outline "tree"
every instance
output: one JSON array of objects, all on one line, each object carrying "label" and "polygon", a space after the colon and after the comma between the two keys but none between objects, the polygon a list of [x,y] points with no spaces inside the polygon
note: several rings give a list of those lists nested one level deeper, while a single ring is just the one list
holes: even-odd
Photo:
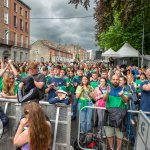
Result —
[{"label": "tree", "polygon": [[[95,25],[96,33],[96,38],[98,45],[103,47],[110,48],[110,47],[116,49],[116,50],[124,44],[122,43],[128,42],[134,47],[137,49],[141,50],[142,44],[143,28],[144,26],[144,42],[144,51],[146,54],[150,54],[150,23],[150,5],[149,0],[95,0],[96,5],[94,17],[96,21],[96,27]],[[90,8],[90,0],[70,0],[69,4],[75,4],[76,9],[78,5],[82,5],[87,11],[89,6]]]}]

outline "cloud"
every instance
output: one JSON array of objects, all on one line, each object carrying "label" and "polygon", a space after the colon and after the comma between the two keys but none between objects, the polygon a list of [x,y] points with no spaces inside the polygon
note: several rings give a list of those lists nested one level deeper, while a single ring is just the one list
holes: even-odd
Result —
[{"label": "cloud", "polygon": [[[93,17],[89,18],[85,18],[61,19],[53,19],[37,20],[31,19],[31,43],[36,40],[41,39],[46,39],[57,43],[61,42],[61,44],[69,44],[73,43],[74,44],[78,44],[82,47],[86,49],[95,49],[95,34],[94,36],[95,31],[94,27],[95,25],[95,21]],[[75,5],[72,5],[68,4],[68,0],[54,0],[56,1],[48,0],[39,1],[35,0],[23,0],[25,3],[31,7],[31,18],[39,18],[43,17],[56,18],[66,18],[75,17],[88,16],[93,16],[94,11],[93,9],[94,1],[90,3],[93,5],[90,7],[88,11],[87,11],[81,6],[79,6],[76,10],[74,6]]]}]

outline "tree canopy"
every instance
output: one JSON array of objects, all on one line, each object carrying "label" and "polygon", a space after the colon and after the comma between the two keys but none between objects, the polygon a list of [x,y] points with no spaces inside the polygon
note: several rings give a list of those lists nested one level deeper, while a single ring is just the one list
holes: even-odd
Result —
[{"label": "tree canopy", "polygon": [[[150,5],[149,0],[95,0],[96,5],[95,10],[94,17],[96,21],[96,27],[95,25],[96,33],[96,37],[97,45],[104,48],[113,48],[114,50],[118,50],[125,42],[131,43],[130,44],[141,52],[142,47],[143,29],[144,27],[144,53],[146,54],[150,54]],[[78,5],[83,5],[84,8],[88,10],[88,7],[90,7],[90,0],[70,0],[69,4],[75,4],[76,9]]]}]

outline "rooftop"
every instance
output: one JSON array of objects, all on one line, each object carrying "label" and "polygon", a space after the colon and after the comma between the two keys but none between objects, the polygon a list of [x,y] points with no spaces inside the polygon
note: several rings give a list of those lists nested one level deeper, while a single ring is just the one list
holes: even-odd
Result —
[{"label": "rooftop", "polygon": [[31,10],[31,8],[25,3],[21,0],[16,0],[19,2],[29,9]]}]

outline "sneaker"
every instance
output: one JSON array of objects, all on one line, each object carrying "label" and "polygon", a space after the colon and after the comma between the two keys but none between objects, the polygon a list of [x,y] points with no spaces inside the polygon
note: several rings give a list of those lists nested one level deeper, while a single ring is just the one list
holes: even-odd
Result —
[{"label": "sneaker", "polygon": [[135,121],[132,119],[130,120],[132,125],[135,125]]},{"label": "sneaker", "polygon": [[102,134],[102,138],[106,138],[106,135],[103,131]]}]

